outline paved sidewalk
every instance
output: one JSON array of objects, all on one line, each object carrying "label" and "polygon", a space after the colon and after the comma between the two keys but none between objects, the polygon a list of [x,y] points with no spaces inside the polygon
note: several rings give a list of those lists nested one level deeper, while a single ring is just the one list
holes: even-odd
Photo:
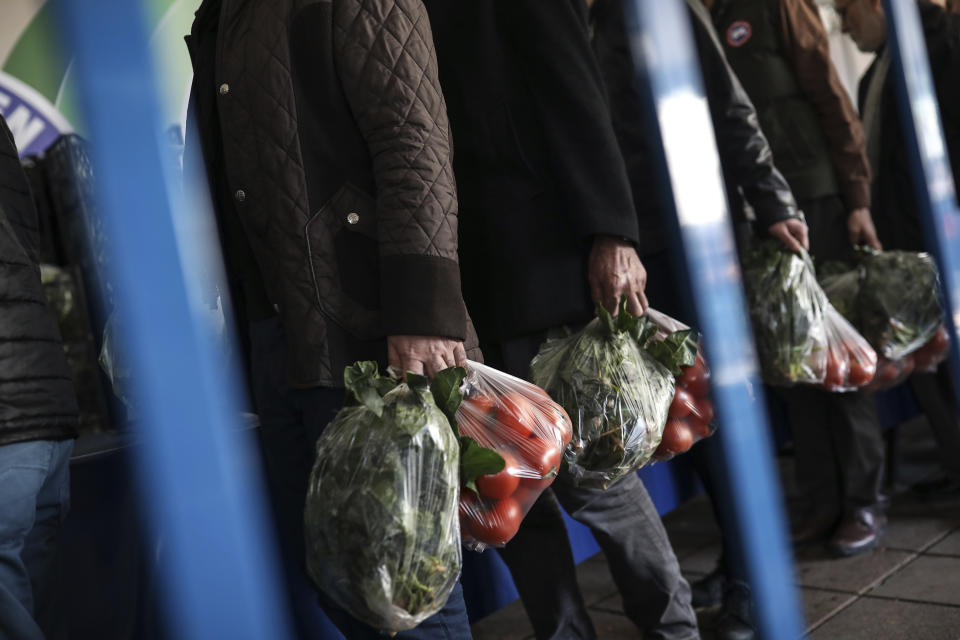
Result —
[{"label": "paved sidewalk", "polygon": [[[960,640],[960,496],[934,500],[922,500],[907,490],[893,497],[887,533],[880,548],[865,555],[844,559],[831,558],[820,546],[803,549],[797,553],[797,578],[808,632],[812,640]],[[719,554],[719,535],[708,501],[700,495],[664,517],[664,521],[685,576],[693,582],[713,569]],[[578,566],[579,581],[601,640],[626,640],[642,636],[623,614],[620,600],[601,552]],[[915,481],[931,471],[935,453],[927,439],[928,429],[919,421],[901,427],[898,475],[902,483]],[[473,625],[475,640],[529,640],[533,632],[518,601]],[[716,610],[701,612],[699,618],[704,640],[711,638]],[[785,482],[790,478],[788,458],[782,466]]]}]

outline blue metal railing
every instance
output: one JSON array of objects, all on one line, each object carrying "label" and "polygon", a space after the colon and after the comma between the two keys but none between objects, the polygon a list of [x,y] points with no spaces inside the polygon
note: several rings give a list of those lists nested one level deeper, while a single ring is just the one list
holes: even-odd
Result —
[{"label": "blue metal railing", "polygon": [[944,140],[937,97],[932,82],[925,40],[916,3],[912,0],[884,0],[887,19],[889,45],[893,54],[891,76],[896,85],[899,111],[906,141],[917,201],[917,214],[921,220],[928,242],[939,264],[951,336],[951,360],[956,398],[960,398],[960,216],[948,153]]},{"label": "blue metal railing", "polygon": [[705,337],[705,348],[713,373],[712,386],[721,426],[716,437],[721,438],[726,460],[725,470],[733,493],[742,549],[757,606],[759,629],[763,638],[797,640],[804,630],[777,475],[775,470],[752,336],[748,323],[736,249],[708,105],[704,92],[686,4],[681,0],[660,1],[632,0],[628,22],[641,90],[647,94],[649,111],[655,118],[650,130],[659,130],[662,152],[659,161],[665,202],[674,202],[699,326]]},{"label": "blue metal railing", "polygon": [[74,72],[78,74],[84,115],[89,129],[99,189],[98,202],[108,238],[120,323],[129,328],[127,348],[137,370],[133,378],[138,404],[137,426],[141,444],[135,448],[143,502],[153,529],[163,533],[163,596],[171,637],[200,640],[219,638],[262,640],[291,637],[280,594],[279,566],[275,559],[262,483],[249,469],[258,469],[250,438],[241,439],[237,379],[219,363],[214,338],[197,299],[197,265],[220,253],[208,230],[211,217],[199,199],[181,197],[168,163],[162,162],[162,141],[155,78],[149,56],[141,2],[126,0],[56,0],[63,32],[77,46]]}]

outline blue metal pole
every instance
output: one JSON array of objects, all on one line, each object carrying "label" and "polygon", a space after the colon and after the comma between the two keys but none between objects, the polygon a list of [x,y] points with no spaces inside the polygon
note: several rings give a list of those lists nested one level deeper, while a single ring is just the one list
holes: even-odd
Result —
[{"label": "blue metal pole", "polygon": [[129,328],[128,342],[137,394],[138,465],[142,501],[154,530],[163,532],[164,601],[172,637],[200,640],[215,638],[270,640],[291,637],[288,622],[282,612],[279,572],[268,527],[267,509],[251,439],[241,439],[237,379],[216,357],[215,342],[196,295],[198,274],[191,269],[219,250],[210,238],[209,210],[197,199],[180,199],[169,165],[162,161],[161,123],[141,4],[130,0],[56,0],[63,33],[77,46],[76,66],[97,174],[99,207],[108,236],[121,323]]},{"label": "blue metal pole", "polygon": [[705,349],[713,372],[712,383],[721,426],[716,436],[721,438],[726,455],[726,470],[734,496],[742,548],[757,605],[759,628],[763,638],[796,640],[804,634],[777,473],[774,469],[770,439],[752,337],[750,331],[737,256],[711,120],[703,88],[687,7],[682,0],[631,0],[628,15],[628,29],[638,71],[640,87],[647,97],[652,130],[659,131],[663,151],[659,159],[665,200],[675,203],[685,260],[700,329],[705,337]]},{"label": "blue metal pole", "polygon": [[[918,215],[921,220],[930,246],[940,267],[952,344],[951,357],[956,398],[960,398],[960,216],[949,158],[942,129],[938,102],[931,78],[926,45],[915,0],[884,0],[888,30],[888,42],[893,54],[891,73],[896,86],[899,110],[914,182]],[[913,211],[901,215],[914,215]]]}]

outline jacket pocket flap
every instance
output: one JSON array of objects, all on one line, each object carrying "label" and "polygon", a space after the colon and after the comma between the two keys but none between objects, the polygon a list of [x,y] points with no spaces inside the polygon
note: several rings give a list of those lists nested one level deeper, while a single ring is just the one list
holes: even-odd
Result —
[{"label": "jacket pocket flap", "polygon": [[342,228],[365,235],[375,240],[377,239],[377,228],[375,212],[376,208],[376,203],[375,199],[351,183],[345,183],[321,209],[320,214],[332,230]]}]

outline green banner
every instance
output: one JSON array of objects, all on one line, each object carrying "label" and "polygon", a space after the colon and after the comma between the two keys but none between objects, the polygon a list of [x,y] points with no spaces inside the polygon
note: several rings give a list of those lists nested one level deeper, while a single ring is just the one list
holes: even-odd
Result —
[{"label": "green banner", "polygon": [[[8,41],[0,43],[8,54],[0,63],[0,112],[7,120],[13,130],[22,154],[39,153],[62,133],[75,130],[82,135],[84,131],[82,115],[79,111],[77,97],[82,89],[71,72],[72,52],[63,45],[64,39],[59,37],[56,20],[50,2],[38,3],[31,0],[2,0],[17,4],[18,15],[26,15],[25,26],[11,33],[0,27],[0,37]],[[184,121],[192,74],[189,57],[183,38],[189,31],[193,16],[202,0],[140,0],[144,6],[144,14],[155,59],[158,89],[160,93],[163,122],[168,126],[180,126]]]}]

